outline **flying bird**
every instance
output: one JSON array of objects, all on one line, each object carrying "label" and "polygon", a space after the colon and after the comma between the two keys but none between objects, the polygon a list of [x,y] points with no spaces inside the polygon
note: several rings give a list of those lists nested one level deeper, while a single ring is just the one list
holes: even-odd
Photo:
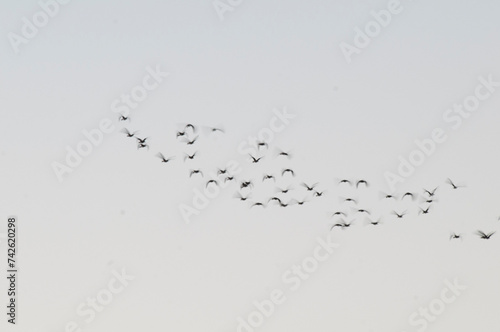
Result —
[{"label": "flying bird", "polygon": [[287,169],[283,169],[282,171],[282,175],[283,177],[285,173],[289,173],[293,176],[295,176],[295,173],[292,169],[286,168]]},{"label": "flying bird", "polygon": [[241,201],[247,201],[245,200],[249,199],[250,195],[244,196],[240,193],[238,191],[234,197],[239,199]]},{"label": "flying bird", "polygon": [[190,177],[194,176],[192,175],[198,174],[202,176],[203,178],[203,172],[200,170],[198,169],[194,169],[190,171]]},{"label": "flying bird", "polygon": [[360,186],[358,185],[364,184],[367,188],[368,186],[368,182],[365,180],[359,180],[358,182],[357,180],[356,187],[357,188]]},{"label": "flying bird", "polygon": [[262,182],[263,181],[270,179],[275,180],[275,177],[273,175],[265,174],[264,174]]},{"label": "flying bird", "polygon": [[452,180],[448,178],[447,181],[447,183],[451,185],[453,189],[457,189],[461,187],[463,186],[461,186],[455,185]]},{"label": "flying bird", "polygon": [[403,218],[406,213],[406,211],[401,213],[399,213],[395,211],[391,212],[399,219]]},{"label": "flying bird", "polygon": [[149,138],[147,137],[143,139],[142,139],[138,137],[136,137],[137,140],[139,144],[145,144],[147,139]]},{"label": "flying bird", "polygon": [[482,239],[486,239],[486,240],[490,239],[492,235],[496,233],[497,232],[491,232],[487,234],[479,230],[475,233]]},{"label": "flying bird", "polygon": [[248,155],[251,157],[252,163],[257,163],[263,158],[261,157],[257,158],[253,156],[250,154]]},{"label": "flying bird", "polygon": [[195,159],[194,158],[197,154],[197,152],[195,152],[191,155],[187,154],[185,154],[185,156],[184,160],[186,161],[187,159],[191,160]]},{"label": "flying bird", "polygon": [[126,128],[124,128],[120,131],[124,133],[125,133],[127,137],[134,137],[137,132],[138,131],[131,133],[133,132],[131,132]]},{"label": "flying bird", "polygon": [[305,184],[307,183],[302,182],[301,185],[305,187],[307,190],[308,191],[313,191],[314,189],[318,184],[319,183],[315,183],[311,185]]},{"label": "flying bird", "polygon": [[206,187],[207,187],[212,183],[216,185],[218,185],[218,182],[216,180],[212,179],[208,181],[207,180]]},{"label": "flying bird", "polygon": [[160,151],[156,156],[160,158],[161,160],[162,158],[161,162],[166,163],[167,163],[175,158],[173,157],[166,158]]},{"label": "flying bird", "polygon": [[429,197],[433,197],[434,196],[436,191],[438,188],[437,186],[434,190],[430,191],[424,188],[424,192],[428,194]]}]

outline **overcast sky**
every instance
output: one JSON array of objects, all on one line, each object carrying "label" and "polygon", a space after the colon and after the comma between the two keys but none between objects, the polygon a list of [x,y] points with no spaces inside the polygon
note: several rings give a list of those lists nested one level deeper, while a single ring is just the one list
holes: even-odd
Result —
[{"label": "overcast sky", "polygon": [[[2,311],[0,326],[7,331],[59,332],[72,320],[84,331],[238,331],[238,317],[245,319],[255,310],[253,302],[268,299],[273,289],[283,290],[286,299],[255,331],[418,331],[408,320],[411,314],[440,296],[446,280],[457,280],[468,288],[426,330],[431,331],[491,331],[500,329],[498,297],[500,293],[499,233],[486,242],[473,233],[479,229],[488,232],[499,229],[500,163],[498,155],[500,108],[500,43],[499,2],[401,0],[398,6],[390,1],[228,1],[73,1],[48,8],[54,13],[45,23],[40,4],[32,1],[0,2],[0,134],[0,218],[18,216],[19,305],[17,327],[10,326]],[[290,198],[308,197],[299,182],[315,183],[326,193],[302,206],[251,208],[233,197],[239,186],[231,183],[186,223],[179,207],[191,205],[195,190],[203,191],[211,173],[233,161],[239,166],[238,180],[251,178],[256,184],[251,200],[267,199],[275,191],[275,184],[261,183],[263,173],[279,174],[286,166],[295,170],[296,177],[280,177],[276,186],[293,186]],[[421,201],[389,203],[380,199],[381,192],[390,192],[386,172],[398,175],[399,157],[407,160],[419,142],[430,138],[436,128],[447,138],[395,189],[396,194],[439,187],[430,215],[417,215]],[[314,254],[319,239],[330,237],[340,245],[295,292],[283,279],[285,272]],[[135,278],[89,323],[76,310],[89,297],[95,297],[123,269]],[[333,210],[351,211],[338,197],[354,197],[384,223],[378,227],[366,226],[357,214],[351,229],[330,231]],[[108,118],[112,128],[73,171],[57,175],[53,165],[66,165],[67,152],[87,140],[82,132],[94,130]],[[281,124],[259,164],[251,164],[241,145],[273,123]],[[390,20],[364,47],[346,57],[345,46],[356,47],[356,32],[376,23],[373,12],[387,11],[393,9]],[[130,122],[119,122],[115,107],[126,105],[121,98],[146,82],[148,95],[130,110]],[[199,126],[199,141],[189,147],[175,136],[186,122]],[[479,94],[482,100],[466,118],[448,110]],[[137,150],[134,140],[119,132],[122,127],[139,131],[139,137],[149,137],[150,150]],[[337,185],[340,178],[367,179],[371,186],[357,190]],[[210,135],[200,129],[204,126],[222,126],[226,133]],[[7,243],[0,236],[1,264],[5,270]],[[391,215],[391,210],[408,210],[409,215],[401,222]],[[7,280],[1,279],[0,303],[6,303]],[[292,152],[292,159],[275,157],[277,148]],[[206,177],[189,177],[189,169],[202,168]],[[177,157],[169,164],[161,163],[156,153]],[[197,160],[184,162],[184,153],[200,152]],[[273,119],[286,110],[290,115],[287,123]],[[463,234],[463,240],[449,241],[450,231]],[[465,187],[454,190],[444,181],[448,178]],[[30,31],[35,16],[43,25]],[[6,234],[6,221],[0,231]]]}]

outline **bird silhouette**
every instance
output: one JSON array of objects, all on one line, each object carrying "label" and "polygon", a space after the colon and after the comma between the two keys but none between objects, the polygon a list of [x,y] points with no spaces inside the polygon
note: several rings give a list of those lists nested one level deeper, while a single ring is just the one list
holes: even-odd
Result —
[{"label": "bird silhouette", "polygon": [[175,158],[173,157],[166,158],[160,151],[156,156],[160,158],[162,163],[167,163]]},{"label": "bird silhouette", "polygon": [[395,211],[391,212],[399,219],[403,218],[404,216],[405,214],[406,216],[406,211],[401,213],[399,213]]},{"label": "bird silhouette", "polygon": [[240,193],[238,191],[235,195],[235,198],[237,198],[241,201],[245,201],[250,198],[250,195],[244,196]]},{"label": "bird silhouette", "polygon": [[264,174],[262,182],[263,181],[270,179],[275,180],[275,177],[272,175],[268,174]]},{"label": "bird silhouette", "polygon": [[421,208],[420,209],[419,214],[428,214],[430,209],[430,206],[425,209]]},{"label": "bird silhouette", "polygon": [[459,186],[455,184],[452,180],[448,178],[447,181],[447,183],[451,185],[453,189],[457,189],[463,186]]},{"label": "bird silhouette", "polygon": [[250,188],[254,186],[253,185],[252,181],[242,181],[240,185],[240,189],[246,188]]},{"label": "bird silhouette", "polygon": [[194,152],[194,153],[190,155],[186,153],[184,159],[185,161],[189,159],[189,160],[193,160],[197,154],[197,152]]},{"label": "bird silhouette", "polygon": [[200,170],[198,169],[194,169],[190,171],[190,177],[194,176],[192,175],[198,174],[202,176],[203,178],[203,172]]},{"label": "bird silhouette", "polygon": [[138,131],[131,133],[133,132],[131,132],[126,128],[124,128],[120,131],[124,133],[125,133],[127,137],[134,137],[137,132]]},{"label": "bird silhouette", "polygon": [[434,196],[436,191],[439,188],[437,187],[431,191],[428,190],[424,188],[425,189],[423,189],[425,193],[427,193],[429,197],[433,197]]},{"label": "bird silhouette", "polygon": [[251,158],[252,163],[258,163],[262,158],[263,157],[256,158],[258,157],[255,157],[250,154],[249,155]]},{"label": "bird silhouette", "polygon": [[143,139],[139,138],[140,137],[135,137],[137,140],[139,144],[145,144],[147,139],[149,138],[147,137]]},{"label": "bird silhouette", "polygon": [[478,230],[476,233],[481,239],[485,239],[486,240],[490,239],[492,235],[496,233],[497,232],[491,232],[487,234],[482,231]]},{"label": "bird silhouette", "polygon": [[285,173],[289,173],[293,176],[295,176],[295,172],[291,169],[289,168],[287,168],[285,169],[282,170],[282,175],[283,177]]},{"label": "bird silhouette", "polygon": [[125,121],[130,120],[130,118],[123,115],[120,115],[119,117],[119,121]]},{"label": "bird silhouette", "polygon": [[365,180],[358,180],[356,184],[356,188],[360,187],[358,186],[362,184],[366,186],[367,188],[368,186],[368,182]]},{"label": "bird silhouette", "polygon": [[257,147],[259,151],[262,148],[260,147],[265,147],[267,150],[268,146],[268,142],[267,144],[265,141],[257,141]]},{"label": "bird silhouette", "polygon": [[261,202],[256,202],[252,204],[251,207],[258,206],[265,207],[265,204]]},{"label": "bird silhouette", "polygon": [[198,140],[199,136],[197,136],[191,140],[186,138],[184,141],[186,144],[187,145],[192,145]]},{"label": "bird silhouette", "polygon": [[219,185],[218,184],[218,182],[216,180],[212,179],[208,181],[207,180],[206,187],[207,187],[211,184]]},{"label": "bird silhouette", "polygon": [[149,145],[145,143],[138,143],[137,148],[137,149],[146,148],[148,151],[149,149]]},{"label": "bird silhouette", "polygon": [[456,239],[460,239],[462,238],[461,234],[451,233],[453,234],[451,234],[449,239],[452,240]]},{"label": "bird silhouette", "polygon": [[313,191],[314,189],[318,184],[319,183],[315,183],[311,185],[305,184],[307,183],[302,182],[301,185],[305,187],[307,190],[308,191]]}]

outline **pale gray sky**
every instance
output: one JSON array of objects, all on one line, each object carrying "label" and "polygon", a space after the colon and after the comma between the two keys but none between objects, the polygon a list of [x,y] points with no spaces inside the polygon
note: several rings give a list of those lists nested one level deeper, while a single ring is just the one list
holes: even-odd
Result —
[{"label": "pale gray sky", "polygon": [[[10,41],[13,33],[21,36],[24,23],[42,10],[38,1],[0,2],[0,98],[2,102],[0,128],[0,219],[15,214],[19,219],[19,316],[16,328],[6,323],[4,313],[0,322],[3,331],[63,331],[67,323],[74,320],[84,331],[129,331],[169,329],[179,331],[237,331],[237,317],[247,317],[254,309],[252,302],[266,300],[273,289],[283,289],[287,299],[257,331],[418,331],[408,323],[408,316],[440,295],[445,279],[457,279],[468,288],[428,327],[427,331],[493,331],[500,327],[498,298],[500,294],[499,233],[486,242],[474,235],[475,230],[494,231],[499,228],[500,162],[498,157],[500,89],[492,93],[455,131],[443,118],[445,111],[474,93],[480,76],[500,82],[499,2],[400,0],[401,12],[348,63],[340,48],[342,42],[354,44],[355,30],[373,21],[370,11],[386,9],[390,1],[240,1],[220,0],[235,6],[220,19],[212,1],[69,1],[15,52]],[[194,188],[203,190],[206,179],[188,178],[188,169],[198,167],[209,173],[231,160],[236,160],[243,170],[241,176],[260,182],[252,199],[266,198],[274,186],[261,187],[262,172],[277,173],[286,166],[297,171],[293,185],[301,197],[300,181],[319,182],[326,195],[302,207],[251,209],[232,198],[237,186],[227,188],[186,225],[179,211],[179,204],[191,204]],[[128,127],[151,139],[150,151],[137,151],[134,142],[115,129],[60,183],[52,168],[52,162],[64,163],[67,146],[74,148],[85,138],[81,131],[97,128],[102,119],[111,118],[116,129],[123,127],[111,106],[113,101],[142,83],[148,68],[158,67],[170,74],[131,112]],[[407,158],[416,147],[414,141],[429,138],[435,128],[443,128],[448,138],[397,190],[418,192],[439,185],[438,200],[429,216],[417,216],[416,206],[399,202],[397,207],[412,213],[401,223],[389,215],[393,207],[379,200],[379,191],[389,191],[384,172],[397,172],[399,155]],[[237,151],[239,144],[268,126],[276,110],[285,108],[296,116],[275,138],[269,148],[292,149],[293,157],[289,162],[267,155],[257,167]],[[283,273],[313,254],[318,239],[330,235],[341,245],[295,293],[282,280]],[[329,231],[333,221],[328,215],[337,209],[348,210],[337,197],[355,195],[366,207],[383,216],[381,228],[364,227],[358,219],[350,229]],[[95,297],[122,267],[136,278],[89,324],[75,311],[87,297]],[[175,131],[185,122],[226,128],[226,134],[212,138],[204,136],[189,150],[175,138]],[[350,191],[338,186],[336,178],[367,178],[372,184],[367,190]],[[183,162],[183,152],[200,151],[199,159],[191,164]],[[162,164],[153,154],[177,155],[171,165]],[[444,181],[449,177],[467,187],[454,191]],[[6,303],[7,280],[1,278],[0,302]],[[7,246],[0,236],[1,266],[5,266]],[[449,242],[452,230],[464,234],[463,241]]]}]

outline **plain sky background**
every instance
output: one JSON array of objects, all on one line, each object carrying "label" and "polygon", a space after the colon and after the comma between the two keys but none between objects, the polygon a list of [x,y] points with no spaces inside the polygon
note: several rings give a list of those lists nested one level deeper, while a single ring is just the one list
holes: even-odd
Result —
[{"label": "plain sky background", "polygon": [[[408,323],[408,315],[438,296],[446,279],[457,279],[468,288],[427,331],[497,331],[500,327],[500,287],[499,234],[484,242],[472,233],[477,229],[492,231],[499,229],[500,161],[498,157],[500,90],[494,94],[456,131],[442,120],[443,112],[473,93],[480,76],[492,75],[500,82],[499,2],[401,0],[403,11],[348,65],[339,47],[340,42],[352,43],[355,29],[371,21],[370,10],[386,9],[388,1],[244,1],[221,21],[211,1],[75,1],[61,7],[59,13],[15,54],[7,37],[10,32],[20,34],[23,17],[30,18],[41,9],[36,1],[0,1],[0,208],[4,234],[7,215],[19,218],[19,325],[11,327],[1,318],[2,331],[62,332],[67,321],[77,321],[85,331],[236,331],[236,317],[248,317],[253,301],[268,298],[272,288],[284,289],[287,299],[258,331],[416,331]],[[298,171],[293,183],[297,197],[304,196],[299,181],[319,182],[326,195],[301,208],[252,210],[234,199],[235,185],[226,189],[187,226],[178,210],[179,204],[190,204],[194,188],[203,188],[204,181],[186,176],[192,166],[211,172],[233,159],[240,161],[245,176],[259,182],[263,171],[277,172],[287,166]],[[112,119],[117,128],[122,127],[109,105],[142,81],[148,67],[158,66],[171,75],[132,112],[129,127],[151,138],[151,151],[137,151],[133,143],[116,129],[60,184],[50,164],[64,161],[67,146],[74,147],[83,139],[82,130],[96,128],[103,117]],[[439,185],[438,200],[429,216],[417,217],[416,206],[397,206],[412,213],[401,223],[388,214],[393,208],[377,198],[387,187],[382,174],[396,171],[399,155],[406,156],[415,148],[414,140],[426,138],[439,126],[449,137],[400,189],[416,192]],[[266,153],[262,164],[255,168],[237,150],[238,144],[268,125],[274,110],[286,108],[296,116],[285,130],[275,136],[270,148],[292,149],[294,157],[288,162]],[[294,293],[280,278],[285,271],[312,254],[318,239],[330,235],[342,246]],[[105,287],[115,271],[124,268],[137,278],[87,326],[75,312],[78,305]],[[358,219],[350,230],[330,232],[332,210],[344,209],[337,197],[354,195],[383,220],[381,228],[364,227]],[[175,139],[175,131],[185,122],[208,126],[223,125],[225,135],[199,138],[200,160],[190,165],[181,160],[186,147]],[[370,188],[352,192],[336,185],[336,178],[368,178]],[[154,154],[177,155],[172,165],[161,164]],[[443,183],[448,176],[467,187],[454,191]],[[449,242],[451,231],[464,233],[463,241]],[[6,303],[6,281],[1,279],[0,303]],[[6,242],[0,240],[2,270],[6,260]],[[260,188],[263,199],[272,187]]]}]

